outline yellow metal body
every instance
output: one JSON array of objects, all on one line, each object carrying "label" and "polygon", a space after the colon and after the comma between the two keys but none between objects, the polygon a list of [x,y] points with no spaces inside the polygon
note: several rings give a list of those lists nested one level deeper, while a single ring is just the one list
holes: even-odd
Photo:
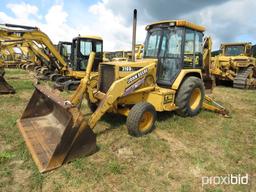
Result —
[{"label": "yellow metal body", "polygon": [[[256,58],[253,57],[252,52],[252,47],[251,43],[228,43],[224,44],[221,44],[221,52],[218,56],[212,57],[212,67],[211,72],[216,78],[216,79],[229,81],[234,82],[240,70],[247,69],[245,68],[252,67],[255,72],[254,77],[253,76],[255,85],[256,87]],[[234,46],[243,46],[243,51],[236,55],[228,55],[224,52],[228,47],[232,47]]]},{"label": "yellow metal body", "polygon": [[[26,42],[29,48],[35,55],[39,56],[49,63],[51,68],[53,67],[57,69],[60,74],[65,76],[72,77],[78,79],[82,79],[85,75],[85,71],[77,71],[72,69],[68,67],[68,65],[58,51],[48,36],[37,28],[36,28],[32,30],[17,30],[6,28],[0,27],[0,35],[5,38],[11,38],[15,40],[18,40]],[[102,38],[98,36],[80,36],[77,38],[84,38],[96,40],[102,40]],[[52,63],[50,58],[48,54],[47,54],[43,51],[47,49],[50,53],[51,57],[53,56],[56,60],[55,64]],[[40,45],[41,47],[37,46]]]},{"label": "yellow metal body", "polygon": [[[14,39],[14,41],[10,39],[6,40],[8,39],[1,38],[0,41],[0,49],[2,60],[2,65],[7,68],[15,68],[18,64],[22,63],[26,63],[25,56],[24,56],[22,51],[20,48],[20,47],[23,42],[19,40],[15,41]],[[14,48],[20,50],[20,53],[18,53],[14,51]]]},{"label": "yellow metal body", "polygon": [[171,26],[177,26],[190,28],[190,29],[199,31],[203,32],[205,31],[205,27],[197,25],[188,21],[184,20],[166,20],[162,21],[156,22],[146,26],[146,30],[148,30],[153,27],[157,25],[165,24],[169,24]]},{"label": "yellow metal body", "polygon": [[[113,52],[104,52],[103,57],[103,61],[107,62],[108,61],[127,61],[131,60],[132,56],[132,55],[131,51],[115,51]],[[135,58],[138,59],[142,59],[143,57],[143,51],[144,45],[142,44],[136,44],[135,51]]]},{"label": "yellow metal body", "polygon": [[[21,66],[25,64],[31,64],[35,65],[39,64],[37,58],[39,57],[43,59],[47,62],[50,62],[50,59],[48,55],[43,51],[41,47],[38,46],[34,41],[15,38],[14,39],[12,38],[13,39],[8,39],[2,40],[0,46],[0,50],[3,52],[8,52],[11,57],[11,61],[9,58],[9,60],[5,59],[4,65],[8,68],[11,65],[15,65],[17,68],[17,65]],[[14,52],[13,48],[18,48],[21,52],[18,57],[16,53]]]},{"label": "yellow metal body", "polygon": [[[95,102],[99,106],[90,118],[88,124],[92,129],[97,122],[105,112],[109,111],[110,112],[119,113],[125,115],[129,114],[129,108],[122,107],[121,109],[117,106],[125,106],[134,105],[137,103],[144,101],[149,103],[153,105],[156,111],[174,111],[179,107],[175,105],[175,99],[177,90],[182,83],[185,77],[192,76],[198,77],[202,79],[202,71],[199,69],[182,69],[175,81],[169,88],[164,88],[157,85],[156,81],[157,59],[144,59],[134,62],[107,62],[106,65],[110,65],[114,66],[115,70],[115,80],[106,93],[99,91],[99,86],[94,88],[89,86],[87,90],[88,99],[92,102]],[[223,109],[220,109],[218,105],[214,105],[207,100],[205,100],[204,108],[211,111],[220,112],[224,113]],[[120,72],[119,69],[123,67],[138,67],[141,69],[137,71]],[[200,93],[197,91],[191,101],[192,106],[198,106],[197,104]],[[81,92],[78,88],[76,92]],[[99,73],[99,82],[101,77]],[[100,64],[104,66],[104,63]]]},{"label": "yellow metal body", "polygon": [[[71,68],[68,68],[68,72],[65,76],[71,77],[77,79],[83,79],[86,75],[86,70],[84,71],[78,71]],[[94,40],[99,40],[103,41],[103,39],[101,37],[97,36],[81,36],[77,37],[77,39],[81,38],[85,38],[93,41]],[[94,76],[97,75],[97,72],[90,72],[93,73],[90,75]],[[95,57],[94,55],[93,60]],[[86,69],[88,67],[87,65]],[[103,57],[104,59],[104,54]],[[72,64],[72,61],[71,62]],[[89,61],[88,62],[89,64]]]},{"label": "yellow metal body", "polygon": [[[67,158],[71,155],[74,149],[80,147],[88,141],[96,142],[92,130],[101,117],[107,112],[119,113],[127,116],[131,107],[140,102],[145,101],[151,104],[156,111],[173,111],[180,107],[175,105],[175,97],[177,97],[178,90],[184,79],[190,76],[197,77],[202,80],[203,76],[201,69],[181,69],[180,73],[173,84],[165,87],[162,87],[157,84],[157,73],[158,59],[152,59],[148,58],[135,61],[106,62],[100,63],[98,76],[92,77],[91,74],[95,53],[91,53],[84,78],[81,81],[79,86],[70,100],[66,101],[54,95],[49,91],[47,91],[40,86],[36,86],[36,89],[29,103],[22,116],[18,121],[18,126],[35,161],[41,172],[49,171],[62,165]],[[82,116],[80,110],[81,103],[84,97],[92,104],[96,104],[96,109],[86,120]],[[138,129],[142,131],[146,129],[152,124],[154,117],[150,114],[146,112],[140,121]],[[200,93],[196,90],[189,102],[192,107],[197,104]],[[216,111],[222,111],[218,106],[213,106],[207,99],[205,108]],[[179,25],[183,24],[187,27],[189,26],[196,27],[185,22],[179,22]]]},{"label": "yellow metal body", "polygon": [[53,66],[62,74],[64,74],[68,73],[68,66],[56,48],[48,36],[37,28],[36,28],[32,30],[16,30],[4,27],[0,27],[0,33],[1,37],[3,37],[15,39],[19,40],[21,39],[25,41],[34,41],[42,45],[50,51],[51,55],[55,57],[57,61],[57,66]]}]

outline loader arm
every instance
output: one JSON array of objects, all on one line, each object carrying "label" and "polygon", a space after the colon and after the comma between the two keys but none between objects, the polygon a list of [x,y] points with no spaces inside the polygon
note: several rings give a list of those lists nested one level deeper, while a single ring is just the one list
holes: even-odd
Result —
[{"label": "loader arm", "polygon": [[[31,41],[35,41],[39,43],[40,44],[42,44],[50,51],[51,55],[57,60],[51,64],[55,66],[53,67],[64,74],[67,70],[68,66],[48,36],[37,28],[33,28],[28,30],[17,30],[6,28],[0,27],[0,35],[7,38],[9,37],[14,38],[22,38],[25,40]],[[10,26],[8,25],[7,25],[5,26]]]}]

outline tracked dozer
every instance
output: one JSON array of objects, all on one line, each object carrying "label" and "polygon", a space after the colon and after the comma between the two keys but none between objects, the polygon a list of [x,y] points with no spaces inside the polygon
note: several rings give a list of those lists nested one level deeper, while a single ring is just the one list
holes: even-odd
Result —
[{"label": "tracked dozer", "polygon": [[239,42],[237,43],[225,43],[221,44],[220,50],[220,54],[212,57],[212,66],[211,73],[215,76],[217,84],[220,82],[231,82],[234,88],[245,89],[256,89],[256,59],[253,53],[253,47],[251,43],[245,42]]},{"label": "tracked dozer", "polygon": [[[62,99],[40,86],[36,86],[36,89],[25,110],[22,116],[18,121],[18,126],[23,136],[35,162],[41,172],[49,171],[60,166],[66,161],[73,158],[73,154],[79,154],[78,151],[83,151],[90,155],[95,149],[96,139],[92,129],[103,115],[107,112],[118,113],[128,117],[126,123],[129,134],[137,137],[145,135],[153,131],[156,118],[156,112],[167,111],[174,111],[179,115],[184,117],[197,115],[202,108],[225,114],[227,114],[226,110],[221,106],[216,104],[211,98],[205,97],[205,91],[202,72],[203,64],[203,50],[202,46],[204,28],[189,22],[181,20],[165,21],[151,24],[146,27],[148,34],[145,43],[144,59],[135,61],[135,54],[133,56],[133,61],[123,62],[108,62],[100,63],[99,70],[98,82],[90,77],[92,69],[95,53],[91,53],[86,71],[86,74],[72,97],[66,101]],[[84,118],[80,109],[82,98],[86,98],[93,113],[88,119]],[[135,52],[135,34],[137,13],[135,9],[134,13],[133,54]],[[172,54],[167,54],[170,50]],[[162,46],[164,42],[166,46]]]}]

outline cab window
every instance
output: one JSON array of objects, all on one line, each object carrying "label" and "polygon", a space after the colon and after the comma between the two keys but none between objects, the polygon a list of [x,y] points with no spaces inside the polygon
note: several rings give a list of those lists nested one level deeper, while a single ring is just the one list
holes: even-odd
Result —
[{"label": "cab window", "polygon": [[203,34],[199,32],[196,32],[195,35],[195,53],[194,66],[197,67],[201,67],[202,63],[202,59],[203,45]]},{"label": "cab window", "polygon": [[158,52],[159,48],[160,41],[162,33],[161,31],[155,31],[149,34],[147,43],[146,47],[144,51],[145,55],[145,57],[157,57]]},{"label": "cab window", "polygon": [[83,56],[88,56],[92,50],[92,42],[86,41],[81,41],[80,44],[80,51]]},{"label": "cab window", "polygon": [[96,45],[96,51],[97,53],[102,52],[102,43],[101,42],[97,42]]},{"label": "cab window", "polygon": [[159,56],[162,57],[163,57],[166,51],[167,41],[167,35],[168,34],[164,33],[162,38],[161,49],[160,47],[160,52]]},{"label": "cab window", "polygon": [[187,66],[193,66],[194,56],[194,47],[195,49],[194,43],[195,39],[195,35],[194,31],[187,29],[185,35],[185,39],[184,56],[184,65]]},{"label": "cab window", "polygon": [[175,30],[177,31],[172,31],[169,36],[169,42],[167,54],[167,57],[173,57],[177,58],[181,56],[181,52],[182,36],[182,30]]}]

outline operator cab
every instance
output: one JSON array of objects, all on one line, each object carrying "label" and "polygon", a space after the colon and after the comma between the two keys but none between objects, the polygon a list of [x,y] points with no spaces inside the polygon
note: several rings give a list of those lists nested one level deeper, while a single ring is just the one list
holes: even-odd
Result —
[{"label": "operator cab", "polygon": [[147,37],[145,42],[144,53],[144,58],[158,58],[157,75],[157,84],[169,87],[174,81],[182,69],[192,69],[197,68],[202,69],[203,67],[202,51],[203,45],[203,37],[204,27],[199,26],[186,21],[180,20],[175,21],[164,21],[151,24],[146,27],[147,33]]},{"label": "operator cab", "polygon": [[89,56],[92,51],[96,53],[92,71],[97,71],[99,63],[102,62],[103,58],[103,42],[102,38],[94,36],[88,36],[84,37],[78,37],[73,39],[72,46],[73,46],[71,56],[71,68],[75,71],[86,71],[86,69],[88,62]]},{"label": "operator cab", "polygon": [[72,46],[72,42],[68,42],[60,41],[57,46],[59,52],[65,61],[70,67],[71,57],[71,52]]},{"label": "operator cab", "polygon": [[221,46],[222,54],[225,56],[238,56],[242,55],[251,56],[252,52],[252,47],[251,43],[230,43],[228,44],[222,44]]}]

